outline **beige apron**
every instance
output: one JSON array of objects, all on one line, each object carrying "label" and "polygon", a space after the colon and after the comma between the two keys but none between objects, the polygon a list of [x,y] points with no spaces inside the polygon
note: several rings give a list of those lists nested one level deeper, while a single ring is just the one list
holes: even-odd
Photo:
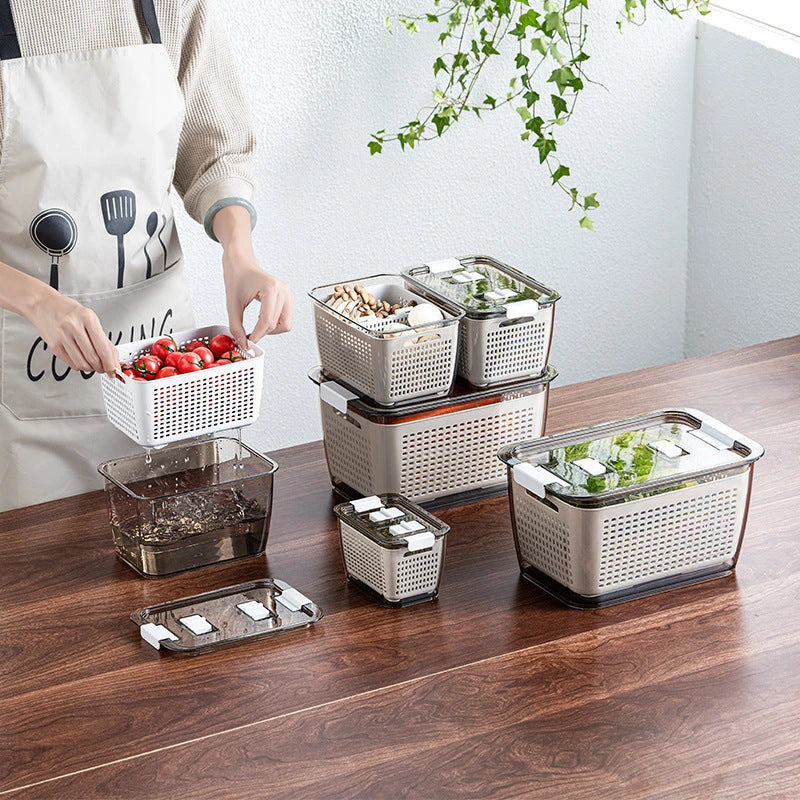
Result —
[{"label": "beige apron", "polygon": [[[5,126],[0,163],[0,260],[57,288],[95,311],[114,345],[194,326],[182,259],[169,196],[185,105],[169,57],[161,42],[152,0],[140,0],[151,43],[89,52],[20,57],[9,0],[0,1],[0,67],[5,99]],[[72,370],[51,354],[33,326],[21,316],[3,310],[0,329],[0,511],[92,490],[102,485],[95,468],[101,461],[135,451],[137,446],[111,426],[104,413],[99,376]]]}]

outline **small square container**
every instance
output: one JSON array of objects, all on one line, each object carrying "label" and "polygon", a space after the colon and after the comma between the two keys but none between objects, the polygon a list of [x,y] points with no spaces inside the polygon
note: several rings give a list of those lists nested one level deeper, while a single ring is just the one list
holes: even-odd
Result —
[{"label": "small square container", "polygon": [[349,579],[387,605],[403,606],[434,599],[438,593],[442,570],[446,536],[449,526],[402,496],[394,493],[355,499],[335,506],[334,512],[337,517],[345,571]]},{"label": "small square container", "polygon": [[543,375],[547,367],[552,337],[555,305],[560,295],[520,271],[489,256],[473,255],[460,258],[448,258],[401,272],[409,287],[435,302],[450,302],[464,314],[460,327],[460,348],[458,374],[475,387],[483,387]]},{"label": "small square container", "polygon": [[524,577],[570,606],[581,608],[601,607],[725,575],[734,570],[742,542],[749,503],[754,462],[763,455],[763,447],[703,413],[692,409],[670,409],[528,442],[509,445],[501,450],[498,457],[507,465],[512,523],[519,562]]},{"label": "small square container", "polygon": [[458,326],[462,313],[447,301],[428,301],[406,287],[405,282],[399,275],[384,274],[350,281],[350,285],[359,285],[378,299],[394,304],[409,302],[431,302],[440,309],[444,320],[400,331],[385,330],[390,323],[406,324],[411,308],[404,308],[389,318],[363,317],[355,321],[326,305],[338,283],[315,288],[309,294],[313,301],[317,343],[322,366],[327,374],[380,405],[389,406],[417,398],[448,394],[454,380],[458,347]]},{"label": "small square container", "polygon": [[505,491],[505,470],[495,457],[499,448],[510,441],[541,436],[545,428],[550,383],[558,373],[552,366],[544,376],[508,387],[477,389],[458,383],[450,396],[423,400],[391,409],[380,407],[331,380],[316,368],[308,376],[319,385],[321,415],[326,456],[333,487],[347,498],[395,492],[417,503],[441,505],[472,501],[480,496]]},{"label": "small square container", "polygon": [[276,463],[233,438],[221,437],[169,446],[160,450],[107,461],[97,468],[104,479],[110,521],[116,552],[120,559],[144,577],[155,577],[235,559],[263,554],[267,543],[272,503],[273,476],[278,467]]},{"label": "small square container", "polygon": [[[259,414],[263,381],[263,350],[251,342],[243,360],[205,370],[147,381],[135,381],[118,372],[114,378],[101,374],[101,384],[106,413],[112,424],[143,447],[156,447],[225,430],[244,427],[254,422]],[[172,334],[177,344],[181,347],[196,339],[205,343],[218,334],[230,335],[229,329],[223,326],[208,326]],[[118,347],[122,362],[133,361],[149,349],[161,335]]]}]

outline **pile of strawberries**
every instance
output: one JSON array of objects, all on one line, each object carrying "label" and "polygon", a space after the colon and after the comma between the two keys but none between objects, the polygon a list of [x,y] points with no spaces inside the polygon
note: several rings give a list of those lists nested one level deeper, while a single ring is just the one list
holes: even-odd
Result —
[{"label": "pile of strawberries", "polygon": [[243,360],[244,356],[236,349],[234,339],[224,334],[220,334],[210,339],[208,345],[198,340],[191,341],[185,347],[179,348],[173,337],[167,336],[160,338],[152,344],[149,351],[140,356],[132,364],[121,363],[121,370],[127,377],[135,381],[149,381],[221,366]]}]

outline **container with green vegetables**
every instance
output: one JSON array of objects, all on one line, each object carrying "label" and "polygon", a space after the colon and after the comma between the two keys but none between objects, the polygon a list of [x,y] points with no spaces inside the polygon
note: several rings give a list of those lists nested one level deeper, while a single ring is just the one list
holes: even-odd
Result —
[{"label": "container with green vegetables", "polygon": [[464,313],[460,330],[459,374],[474,386],[482,387],[542,375],[546,369],[552,336],[555,303],[560,295],[520,271],[489,256],[474,255],[460,258],[448,258],[406,270],[402,274],[410,288],[435,302],[450,302]]},{"label": "container with green vegetables", "polygon": [[734,570],[744,534],[754,462],[763,455],[763,447],[703,413],[689,408],[655,412],[611,423],[503,447],[498,456],[507,465],[513,529],[519,562],[524,577],[569,605],[576,607],[598,607],[725,575]]}]

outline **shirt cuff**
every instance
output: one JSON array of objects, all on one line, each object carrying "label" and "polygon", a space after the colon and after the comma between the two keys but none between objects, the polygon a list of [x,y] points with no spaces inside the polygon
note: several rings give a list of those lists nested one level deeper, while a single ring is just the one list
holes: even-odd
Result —
[{"label": "shirt cuff", "polygon": [[238,205],[247,209],[250,214],[251,220],[251,232],[254,228],[257,221],[257,213],[255,207],[248,200],[238,197],[228,197],[216,201],[208,210],[205,215],[203,224],[205,231],[212,240],[219,241],[213,231],[213,221],[214,217],[218,211],[225,207],[233,205]]},{"label": "shirt cuff", "polygon": [[233,198],[239,198],[252,204],[254,191],[253,182],[242,176],[228,176],[217,178],[211,181],[198,192],[190,190],[184,199],[188,211],[195,219],[204,223],[213,218],[213,214],[209,215],[213,205],[222,200]]}]

